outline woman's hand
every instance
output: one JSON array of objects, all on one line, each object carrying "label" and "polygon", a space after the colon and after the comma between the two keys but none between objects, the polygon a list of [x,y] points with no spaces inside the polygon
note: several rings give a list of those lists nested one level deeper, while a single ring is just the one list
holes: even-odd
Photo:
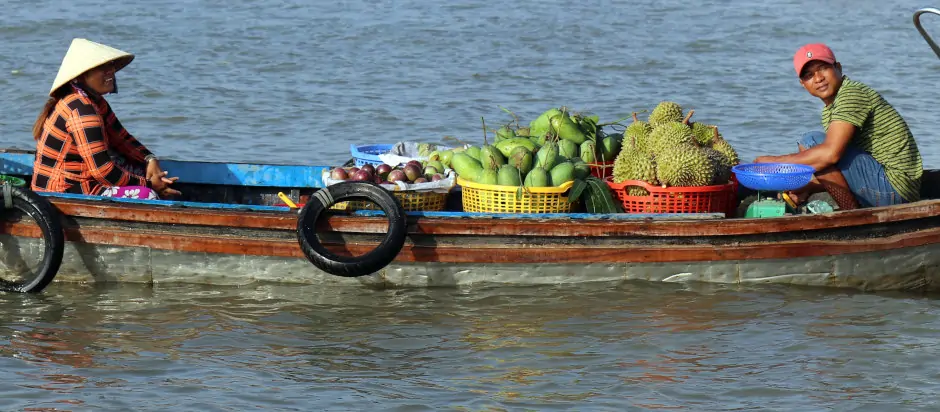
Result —
[{"label": "woman's hand", "polygon": [[[159,175],[166,176],[167,173],[163,171],[159,164],[159,161],[155,159],[151,159],[147,164],[146,169],[146,180],[152,180],[155,175]],[[169,178],[163,177],[163,182],[166,184],[172,184],[177,178]]]},{"label": "woman's hand", "polygon": [[182,193],[169,187],[170,184],[175,183],[178,179],[178,177],[166,177],[168,173],[160,168],[159,162],[155,159],[151,159],[147,164],[146,175],[146,179],[150,181],[152,190],[156,191],[161,197],[176,196]]},{"label": "woman's hand", "polygon": [[162,197],[179,195],[182,193],[169,187],[169,184],[174,183],[179,177],[167,178],[166,176],[168,172],[162,170],[160,173],[151,175],[148,179],[151,184],[151,189],[157,192]]}]

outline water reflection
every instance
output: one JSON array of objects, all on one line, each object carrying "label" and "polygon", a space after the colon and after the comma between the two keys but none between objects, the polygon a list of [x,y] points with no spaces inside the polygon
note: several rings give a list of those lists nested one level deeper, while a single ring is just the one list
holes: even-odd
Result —
[{"label": "water reflection", "polygon": [[[0,346],[1,377],[21,388],[45,392],[46,406],[68,409],[68,401],[96,410],[101,398],[88,392],[116,394],[130,390],[152,390],[179,405],[198,402],[195,393],[206,393],[239,410],[253,398],[277,406],[284,393],[306,393],[340,409],[360,409],[355,400],[366,399],[388,405],[435,405],[476,410],[598,405],[612,410],[624,407],[714,409],[716,405],[741,404],[814,388],[801,402],[857,401],[877,396],[895,396],[899,388],[884,385],[902,364],[906,372],[928,376],[932,368],[917,369],[937,346],[938,314],[932,301],[864,295],[637,284],[553,287],[380,291],[352,288],[327,289],[269,285],[238,288],[128,285],[101,287],[55,285],[47,296],[0,295],[0,333],[10,339]],[[229,388],[240,388],[234,399]]]}]

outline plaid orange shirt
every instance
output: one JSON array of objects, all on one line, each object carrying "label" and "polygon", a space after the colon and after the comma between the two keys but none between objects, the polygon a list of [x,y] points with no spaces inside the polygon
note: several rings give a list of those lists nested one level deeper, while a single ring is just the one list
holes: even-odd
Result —
[{"label": "plaid orange shirt", "polygon": [[38,140],[31,187],[35,191],[49,191],[53,192],[98,195],[107,187],[134,185],[150,187],[150,183],[145,177],[131,173],[113,162],[108,149],[118,151],[131,161],[145,163],[145,157],[152,153],[125,130],[107,102],[103,97],[92,98],[75,88],[72,93],[60,100],[44,123],[42,134]]}]

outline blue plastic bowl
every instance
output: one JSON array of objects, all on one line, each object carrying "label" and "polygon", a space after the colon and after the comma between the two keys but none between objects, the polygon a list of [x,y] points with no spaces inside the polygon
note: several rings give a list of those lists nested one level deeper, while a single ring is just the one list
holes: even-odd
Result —
[{"label": "blue plastic bowl", "polygon": [[350,144],[350,150],[351,154],[354,159],[356,167],[361,167],[367,164],[379,165],[383,163],[379,156],[379,155],[387,153],[396,145],[392,144],[374,144],[364,145]]},{"label": "blue plastic bowl", "polygon": [[810,182],[815,171],[811,166],[799,164],[779,163],[751,163],[749,164],[740,164],[732,167],[732,171],[741,185],[754,190],[775,191],[782,191],[795,190],[803,187]]}]

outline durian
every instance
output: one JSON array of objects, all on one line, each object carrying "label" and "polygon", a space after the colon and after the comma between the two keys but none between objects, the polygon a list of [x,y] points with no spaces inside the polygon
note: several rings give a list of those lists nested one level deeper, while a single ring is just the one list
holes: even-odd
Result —
[{"label": "durian", "polygon": [[725,155],[718,151],[709,147],[701,147],[701,148],[713,163],[715,171],[711,185],[722,185],[728,183],[731,176],[731,166],[729,161]]},{"label": "durian", "polygon": [[692,123],[692,133],[695,141],[698,145],[703,146],[710,146],[713,140],[714,136],[714,126],[699,122]]},{"label": "durian", "polygon": [[715,165],[706,152],[694,144],[682,144],[666,148],[656,156],[656,174],[659,181],[666,186],[707,186],[712,182],[715,174]]},{"label": "durian", "polygon": [[713,149],[723,154],[728,160],[729,165],[734,166],[739,164],[739,159],[738,155],[733,147],[725,140],[721,139],[722,140],[713,141],[711,147]]},{"label": "durian", "polygon": [[653,109],[648,117],[648,123],[654,128],[668,122],[681,122],[683,118],[683,111],[680,105],[671,101],[662,101]]},{"label": "durian", "polygon": [[671,147],[684,144],[694,144],[691,128],[687,125],[681,122],[668,122],[653,129],[649,137],[648,147],[655,155]]},{"label": "durian", "polygon": [[[628,180],[639,180],[654,185],[658,185],[659,183],[656,177],[656,171],[652,155],[646,152],[635,150],[622,151],[615,160],[613,175],[613,180],[616,184]],[[627,190],[629,195],[634,196],[645,196],[650,194],[647,190],[636,186],[629,186]]]},{"label": "durian", "polygon": [[646,152],[649,152],[649,136],[652,131],[652,128],[648,122],[638,120],[635,111],[633,114],[633,122],[626,129],[624,133],[623,146],[625,147],[629,144],[633,148]]}]

